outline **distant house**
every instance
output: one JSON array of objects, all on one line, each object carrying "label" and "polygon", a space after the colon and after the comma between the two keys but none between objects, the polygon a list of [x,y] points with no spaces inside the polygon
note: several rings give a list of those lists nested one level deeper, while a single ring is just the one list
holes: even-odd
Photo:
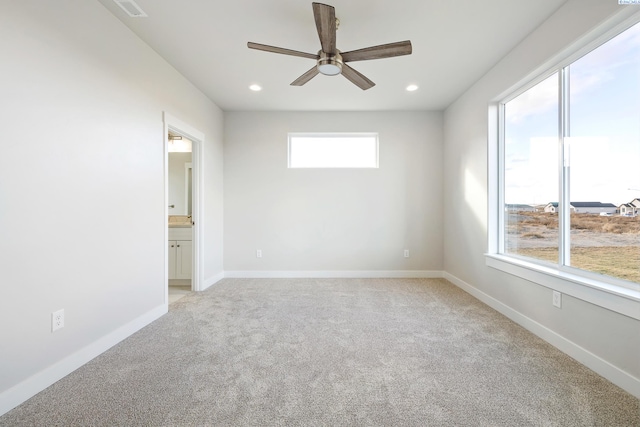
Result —
[{"label": "distant house", "polygon": [[635,216],[636,212],[636,207],[630,204],[623,204],[618,207],[619,212],[621,216]]},{"label": "distant house", "polygon": [[598,214],[602,213],[615,214],[617,209],[615,205],[611,203],[591,202],[571,202],[571,204],[575,209],[575,213],[583,213]]},{"label": "distant house", "polygon": [[[544,212],[553,213],[557,213],[559,210],[559,203],[557,202],[550,202],[552,203],[548,203],[544,208]],[[572,206],[571,208],[572,212],[574,209]]]},{"label": "distant house", "polygon": [[620,205],[618,208],[618,210],[621,216],[636,216],[640,214],[640,198],[636,198],[628,203]]},{"label": "distant house", "polygon": [[523,204],[505,204],[505,210],[508,211],[512,212],[517,211],[532,212],[536,212],[537,210],[534,206]]},{"label": "distant house", "polygon": [[[571,202],[570,205],[571,212],[580,213],[600,214],[603,213],[612,214],[616,213],[617,207],[611,203],[591,202]],[[553,213],[558,212],[558,202],[551,202],[545,206],[544,211]]]}]

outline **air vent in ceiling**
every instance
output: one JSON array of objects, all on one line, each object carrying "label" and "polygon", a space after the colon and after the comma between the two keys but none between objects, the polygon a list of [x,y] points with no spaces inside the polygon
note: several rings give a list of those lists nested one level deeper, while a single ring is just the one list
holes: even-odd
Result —
[{"label": "air vent in ceiling", "polygon": [[147,17],[148,15],[136,4],[134,0],[114,0],[115,3],[121,8],[131,17],[137,18],[142,17]]}]

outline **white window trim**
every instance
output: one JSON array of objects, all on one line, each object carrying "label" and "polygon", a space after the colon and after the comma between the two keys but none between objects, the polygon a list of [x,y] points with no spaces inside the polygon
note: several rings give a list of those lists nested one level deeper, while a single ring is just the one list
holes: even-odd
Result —
[{"label": "white window trim", "polygon": [[487,229],[488,237],[487,253],[485,255],[486,265],[509,274],[585,301],[640,321],[640,287],[618,284],[616,279],[606,281],[598,280],[597,275],[587,272],[573,273],[571,268],[567,268],[510,255],[504,255],[504,245],[501,226],[504,222],[504,193],[500,187],[504,179],[504,163],[502,133],[499,129],[502,111],[501,105],[525,91],[550,75],[575,61],[579,58],[630,27],[640,19],[640,13],[633,13],[619,16],[587,35],[584,39],[558,55],[555,59],[524,79],[517,85],[510,88],[490,103],[488,110],[488,225]]},{"label": "white window trim", "polygon": [[[287,161],[287,165],[288,169],[375,169],[379,168],[379,134],[375,132],[288,132]],[[292,137],[312,137],[333,138],[356,137],[371,137],[375,138],[375,166],[360,167],[346,166],[334,166],[312,167],[291,167],[291,143]]]},{"label": "white window trim", "polygon": [[560,270],[554,267],[549,267],[526,260],[504,255],[492,253],[485,254],[486,265],[509,274],[599,306],[640,321],[640,291],[587,278]]}]

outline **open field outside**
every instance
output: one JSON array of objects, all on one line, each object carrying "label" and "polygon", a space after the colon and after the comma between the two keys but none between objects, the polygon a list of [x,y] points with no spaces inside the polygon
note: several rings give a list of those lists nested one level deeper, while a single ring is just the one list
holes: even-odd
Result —
[{"label": "open field outside", "polygon": [[[640,218],[623,217],[618,215],[612,216],[601,216],[594,214],[571,214],[571,266],[586,270],[640,283]],[[512,253],[556,263],[558,259],[558,214],[538,212],[512,212],[507,215],[506,224],[506,233],[507,237],[506,248],[507,253]]]}]

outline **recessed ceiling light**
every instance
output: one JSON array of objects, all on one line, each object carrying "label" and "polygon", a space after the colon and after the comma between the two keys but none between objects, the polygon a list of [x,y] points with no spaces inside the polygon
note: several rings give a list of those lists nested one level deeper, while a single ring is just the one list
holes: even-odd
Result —
[{"label": "recessed ceiling light", "polygon": [[253,84],[249,86],[249,89],[253,91],[261,91],[262,89],[262,87],[256,84]]},{"label": "recessed ceiling light", "polygon": [[412,84],[408,86],[407,85],[406,90],[412,92],[417,90],[418,88],[418,86],[414,84]]}]

